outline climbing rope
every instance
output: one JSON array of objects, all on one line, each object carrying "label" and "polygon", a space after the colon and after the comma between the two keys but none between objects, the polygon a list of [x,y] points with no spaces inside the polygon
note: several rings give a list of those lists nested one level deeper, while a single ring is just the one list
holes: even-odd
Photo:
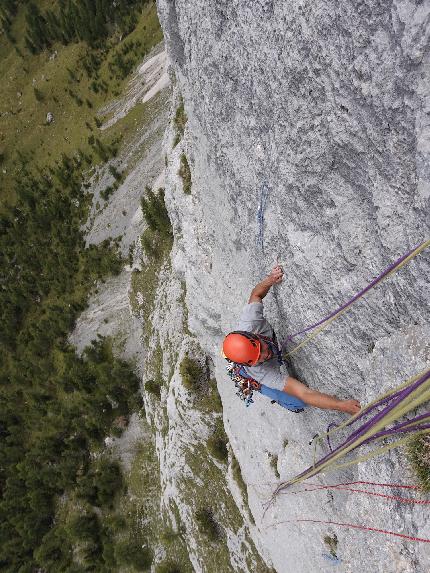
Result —
[{"label": "climbing rope", "polygon": [[[327,429],[326,433],[320,435],[316,434],[311,443],[315,441],[314,447],[326,437],[329,443],[330,435],[352,425],[365,416],[366,416],[372,411],[393,399],[399,397],[403,391],[422,376],[425,372],[422,372],[410,378],[402,384],[380,396],[363,408],[356,414],[341,424],[330,424]],[[329,445],[331,452],[332,450],[331,445]],[[333,425],[335,429],[330,429]]]},{"label": "climbing rope", "polygon": [[[311,486],[301,490],[283,492],[283,495],[295,495],[306,492],[311,492],[328,490],[345,491],[364,494],[402,503],[409,503],[419,505],[430,505],[430,500],[407,498],[397,495],[390,495],[366,490],[368,489],[359,489],[355,487],[349,487],[360,485],[376,487],[403,489],[416,491],[420,489],[419,486],[393,483],[383,483],[358,480],[357,481],[323,485],[310,482],[306,485]],[[356,524],[344,523],[302,518],[292,520],[288,520],[276,523],[269,526],[270,527],[281,525],[285,523],[300,522],[311,522],[315,523],[335,525],[385,534],[403,538],[410,541],[423,542],[430,542],[429,539],[411,536],[377,528]],[[267,506],[264,515],[268,508]]]},{"label": "climbing rope", "polygon": [[300,518],[298,519],[287,520],[269,525],[269,527],[274,527],[288,523],[296,523],[305,522],[321,524],[343,526],[341,527],[346,527],[384,534],[398,537],[412,541],[430,543],[430,539],[423,538],[411,536],[404,534],[394,532],[387,530],[355,524],[346,523],[331,521],[319,520],[304,518]]},{"label": "climbing rope", "polygon": [[360,484],[377,486],[399,488],[405,488],[414,490],[419,489],[418,486],[412,486],[396,484],[384,484],[361,481],[357,481],[355,482],[350,482],[335,484],[324,485],[307,482],[307,486],[312,486],[300,490],[283,492],[282,495],[296,495],[300,493],[326,490],[347,491],[355,493],[360,493],[371,496],[378,497],[403,503],[408,503],[420,505],[430,505],[430,500],[407,498],[395,495],[391,495],[350,487],[351,486]]},{"label": "climbing rope", "polygon": [[[335,486],[365,485],[386,487],[417,490],[421,488],[416,485],[403,484],[391,483],[383,483],[366,481],[360,480],[350,482],[344,482],[337,484],[332,484]],[[309,485],[320,485],[318,484],[312,484],[308,482]]]},{"label": "climbing rope", "polygon": [[257,245],[261,250],[262,254],[264,254],[264,215],[268,197],[269,191],[268,182],[264,181],[261,188],[259,206],[258,205],[257,216],[258,232],[257,241]]},{"label": "climbing rope", "polygon": [[390,265],[368,285],[340,307],[319,321],[299,331],[288,336],[286,340],[282,343],[281,348],[284,349],[288,342],[297,336],[304,334],[314,329],[314,331],[295,347],[291,350],[285,353],[285,356],[291,356],[307,344],[351,307],[354,303],[365,295],[369,291],[385,279],[399,270],[413,259],[419,254],[430,246],[430,240],[427,240],[405,254]]},{"label": "climbing rope", "polygon": [[[409,440],[408,436],[396,440],[350,461],[338,463],[347,455],[360,446],[395,436],[412,432],[418,432],[422,435],[430,433],[430,411],[409,420],[401,421],[408,414],[430,400],[430,368],[379,397],[352,418],[340,425],[330,424],[325,434],[331,452],[318,461],[314,461],[313,465],[297,476],[278,485],[272,496],[270,504],[279,493],[284,493],[289,486],[302,482],[319,473],[347,467],[372,458],[386,451],[404,444]],[[297,336],[312,331],[304,340],[283,356],[290,356],[308,343],[351,307],[357,301],[383,280],[400,269],[423,251],[430,246],[430,240],[427,240],[405,254],[390,265],[368,285],[340,307],[319,321],[289,336],[280,348]],[[430,500],[420,500],[349,487],[360,482],[349,482],[351,483],[322,486],[311,484],[312,489],[307,488],[301,491],[315,491],[332,489],[364,494],[400,502],[426,505],[430,504]],[[386,530],[361,525],[301,518],[303,519],[289,520],[274,525],[291,522],[307,522],[341,526],[381,533],[415,541],[430,543],[429,539],[415,537]],[[333,449],[329,435],[341,429],[354,424],[359,420],[373,412],[377,410],[375,414],[347,437],[340,445]],[[414,488],[417,486],[397,486]],[[317,441],[321,440],[323,436],[318,436]]]},{"label": "climbing rope", "polygon": [[[280,484],[275,490],[272,499],[279,493],[295,483],[301,482],[321,472],[325,472],[346,467],[371,458],[400,445],[406,442],[410,438],[404,437],[394,441],[367,454],[346,462],[338,463],[348,454],[360,446],[381,440],[402,433],[415,431],[425,434],[430,432],[430,425],[421,422],[430,420],[430,411],[405,422],[398,422],[406,415],[430,400],[430,368],[427,371],[411,378],[406,383],[401,385],[401,392],[398,387],[391,393],[397,396],[346,438],[340,445],[300,474],[293,478]],[[359,419],[362,415],[356,415],[353,422]],[[384,401],[379,399],[375,402],[380,404]],[[341,426],[330,431],[332,432],[339,430]],[[367,411],[374,410],[370,406]]]},{"label": "climbing rope", "polygon": [[[341,429],[352,425],[364,416],[366,416],[376,408],[392,400],[403,396],[403,392],[415,382],[424,374],[423,372],[411,378],[405,383],[390,391],[391,395],[385,395],[381,398],[374,401],[361,411],[349,420],[340,425],[330,424],[327,429],[326,433],[319,436],[317,434],[312,441],[314,441],[314,465],[315,463],[316,445],[326,436],[329,448],[332,453],[333,449],[330,440],[330,435]],[[390,435],[407,429],[420,430],[427,430],[426,424],[421,423],[430,421],[430,413],[426,413],[412,419],[397,425],[384,432],[375,435],[374,438],[384,437],[384,435]],[[412,428],[407,428],[407,426],[412,426]],[[333,430],[329,429],[334,426]]]}]

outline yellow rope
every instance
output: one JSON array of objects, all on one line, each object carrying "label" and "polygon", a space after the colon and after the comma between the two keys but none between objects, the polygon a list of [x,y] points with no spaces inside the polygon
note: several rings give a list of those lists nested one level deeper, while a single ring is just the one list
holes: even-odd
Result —
[{"label": "yellow rope", "polygon": [[[354,459],[354,460],[333,466],[330,467],[330,472],[338,469],[343,468],[362,462],[367,461],[372,458],[378,456],[387,451],[393,449],[402,445],[410,440],[410,436],[407,436],[392,443],[377,449],[367,454]],[[416,435],[425,434],[430,433],[430,429],[426,429],[416,433]],[[378,438],[379,440],[384,438]]]},{"label": "yellow rope", "polygon": [[[430,371],[426,370],[410,378],[402,384],[380,396],[353,417],[334,429],[316,438],[314,445],[313,467],[304,475],[280,484],[274,493],[274,496],[287,486],[303,481],[330,468],[330,471],[365,461],[382,453],[407,442],[410,438],[409,436],[398,440],[351,461],[333,465],[336,460],[345,456],[351,451],[401,417],[430,399],[430,380],[427,381],[405,398],[395,408],[391,410],[364,434],[342,449],[325,462],[317,466],[315,461],[316,453],[316,445],[326,436],[342,429],[368,410],[379,401],[395,393],[418,380],[422,376]],[[284,354],[284,356],[291,356],[317,336],[322,331],[345,312],[366,293],[363,293],[335,315],[328,319],[318,327],[291,351]],[[377,284],[399,270],[424,250],[430,246],[430,239],[419,246],[399,264],[382,278]],[[428,434],[430,430],[422,430],[420,434]],[[384,439],[390,436],[381,436],[374,441]],[[419,422],[410,422],[411,427],[424,421]]]},{"label": "yellow rope", "polygon": [[[275,495],[280,491],[289,485],[303,481],[307,479],[329,467],[333,469],[341,466],[333,466],[334,462],[359,446],[369,438],[373,436],[390,424],[399,419],[404,415],[413,410],[430,399],[430,378],[416,389],[403,401],[398,406],[391,410],[364,434],[342,449],[323,463],[319,465],[312,468],[304,475],[292,479],[279,485],[274,494]],[[408,437],[398,441],[399,444],[408,439]],[[391,449],[395,445],[389,444],[390,447],[381,450]],[[346,462],[347,465],[351,465],[357,461]],[[376,439],[377,440],[384,439],[385,435]],[[370,452],[369,458],[373,456]],[[430,372],[428,369],[425,373]],[[358,458],[358,462],[362,458]]]},{"label": "yellow rope", "polygon": [[412,384],[417,381],[420,377],[424,376],[429,370],[429,369],[422,371],[418,374],[411,377],[405,382],[401,384],[389,391],[379,396],[356,414],[338,426],[314,438],[314,445],[315,443],[314,452],[314,465],[315,463],[315,455],[316,445],[321,442],[324,438],[333,434],[349,425],[359,416],[366,413],[371,407],[379,401],[395,393]]},{"label": "yellow rope", "polygon": [[[364,293],[360,297],[353,301],[346,307],[330,318],[314,330],[312,334],[306,336],[306,338],[295,347],[291,351],[284,353],[284,357],[288,357],[294,354],[317,336],[322,331],[329,326],[332,322],[338,318],[363,296],[368,293]],[[418,247],[407,257],[386,275],[376,284],[380,284],[384,280],[399,270],[424,250],[430,246],[430,240],[427,240]]]}]

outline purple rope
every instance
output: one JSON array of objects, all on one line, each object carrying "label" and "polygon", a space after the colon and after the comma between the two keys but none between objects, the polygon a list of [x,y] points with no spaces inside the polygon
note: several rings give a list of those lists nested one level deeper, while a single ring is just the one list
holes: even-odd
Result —
[{"label": "purple rope", "polygon": [[342,449],[348,446],[353,441],[357,439],[367,431],[371,427],[379,421],[391,410],[428,379],[430,378],[430,371],[429,371],[412,384],[402,390],[396,400],[395,400],[387,406],[380,412],[354,432],[340,445],[334,450],[319,460],[318,463],[308,468],[296,477],[299,478],[306,475],[308,471],[316,468],[323,463],[329,460]]},{"label": "purple rope", "polygon": [[430,423],[422,425],[411,426],[411,424],[422,420],[430,418],[430,412],[426,412],[426,413],[416,417],[411,420],[396,425],[389,429],[380,432],[376,434],[361,444],[362,445],[381,437],[392,435],[396,433],[401,432],[419,431],[430,428]]},{"label": "purple rope", "polygon": [[365,441],[359,445],[364,445],[371,442],[379,437],[387,437],[396,434],[412,432],[417,432],[425,430],[430,428],[430,423],[428,424],[418,425],[414,427],[409,427],[398,429],[388,430],[379,433]]},{"label": "purple rope", "polygon": [[[392,400],[402,392],[402,389],[388,397],[383,398],[377,402],[370,408],[365,412],[364,412],[358,416],[353,420],[345,425],[345,427],[351,426],[353,424],[358,420],[364,416],[367,416],[371,411],[380,406],[386,402]],[[331,446],[329,433],[331,428],[336,428],[340,425],[332,422],[327,426],[326,435],[327,433],[327,443],[332,453],[333,449]],[[406,422],[403,424],[408,424],[415,421],[417,421],[421,418],[415,418]],[[425,416],[428,414],[424,414],[424,418]]]},{"label": "purple rope", "polygon": [[360,413],[357,417],[346,424],[346,426],[350,426],[363,417],[368,415],[373,410],[387,402],[388,402],[397,397],[402,393],[403,389],[402,389],[378,401],[362,413]]},{"label": "purple rope", "polygon": [[352,304],[378,283],[389,273],[408,257],[408,256],[425,242],[422,242],[396,260],[395,262],[391,264],[369,284],[344,304],[321,320],[309,326],[302,330],[288,336],[282,344],[282,347],[298,335],[303,334],[319,326]]},{"label": "purple rope", "polygon": [[[368,409],[346,424],[345,423],[345,427],[351,426],[351,425],[355,424],[358,420],[367,415],[376,408],[398,396],[403,390],[399,390],[391,395],[384,398],[378,401]],[[326,433],[326,437],[329,449],[333,451],[331,445],[329,433],[332,427],[338,427],[339,425],[332,422],[327,427]],[[316,437],[319,435],[317,433]]]},{"label": "purple rope", "polygon": [[413,383],[405,388],[399,393],[398,397],[381,410],[381,411],[368,421],[364,424],[357,430],[350,435],[346,442],[352,441],[359,437],[378,422],[390,411],[403,401],[410,394],[421,385],[430,378],[430,371],[429,371],[423,375],[423,376]]}]

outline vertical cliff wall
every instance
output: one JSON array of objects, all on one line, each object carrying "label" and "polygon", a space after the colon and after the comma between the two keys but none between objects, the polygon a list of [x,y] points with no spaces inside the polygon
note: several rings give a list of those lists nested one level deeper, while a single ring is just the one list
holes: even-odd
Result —
[{"label": "vertical cliff wall", "polygon": [[[430,178],[430,108],[429,3],[416,2],[346,1],[336,3],[269,0],[214,2],[199,0],[157,0],[175,84],[176,106],[183,96],[188,121],[183,139],[173,148],[174,133],[167,138],[166,195],[175,232],[174,269],[186,279],[190,329],[215,363],[219,390],[223,398],[225,426],[248,486],[250,508],[257,523],[256,544],[279,572],[324,570],[322,537],[335,531],[320,526],[289,524],[273,527],[275,522],[302,517],[360,523],[430,538],[430,525],[425,510],[341,493],[283,497],[263,518],[263,501],[268,499],[279,474],[285,480],[311,463],[310,438],[340,416],[311,409],[300,417],[281,411],[261,400],[248,410],[239,403],[225,376],[219,350],[223,334],[232,329],[253,285],[278,261],[284,263],[285,281],[265,299],[266,312],[281,338],[322,317],[359,290],[402,253],[429,236]],[[311,386],[343,397],[354,396],[364,403],[430,364],[429,290],[430,258],[427,252],[392,277],[293,358],[292,369]],[[365,559],[370,571],[399,571],[428,571],[429,554],[425,546],[344,530],[336,530],[344,571],[356,571]],[[342,473],[341,479],[413,480],[401,454],[395,452]],[[191,194],[185,194],[179,171],[182,154],[188,158],[192,181]]]}]

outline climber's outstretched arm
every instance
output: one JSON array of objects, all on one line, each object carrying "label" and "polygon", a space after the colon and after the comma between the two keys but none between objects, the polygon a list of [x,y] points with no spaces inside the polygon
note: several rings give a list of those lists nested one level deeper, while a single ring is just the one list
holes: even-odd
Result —
[{"label": "climber's outstretched arm", "polygon": [[288,376],[283,390],[288,394],[297,397],[307,404],[318,408],[334,410],[340,411],[352,414],[356,414],[361,408],[360,403],[356,400],[341,400],[333,396],[313,390],[309,388],[294,378]]},{"label": "climber's outstretched arm", "polygon": [[277,265],[272,270],[270,274],[262,281],[255,286],[251,293],[248,303],[261,302],[268,292],[273,285],[281,282],[283,278],[283,270],[281,266]]}]

